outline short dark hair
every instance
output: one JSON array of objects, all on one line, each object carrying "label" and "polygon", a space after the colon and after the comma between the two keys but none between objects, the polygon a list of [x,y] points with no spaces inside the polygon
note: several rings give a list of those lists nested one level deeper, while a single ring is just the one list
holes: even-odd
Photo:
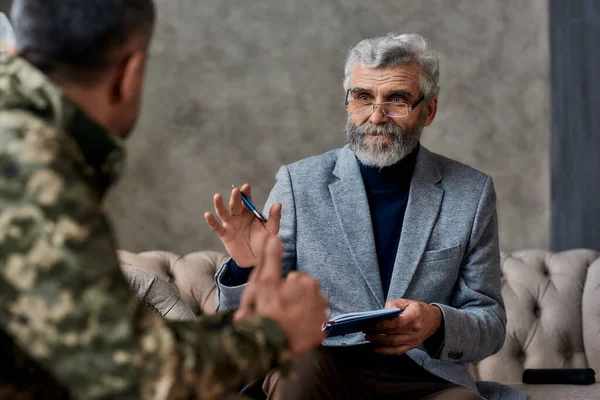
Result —
[{"label": "short dark hair", "polygon": [[108,65],[112,51],[126,43],[134,34],[147,30],[150,38],[155,19],[155,9],[153,0],[14,0],[11,11],[11,16],[16,36],[18,53],[50,75],[53,70],[65,67],[71,70],[82,72],[102,69]]}]

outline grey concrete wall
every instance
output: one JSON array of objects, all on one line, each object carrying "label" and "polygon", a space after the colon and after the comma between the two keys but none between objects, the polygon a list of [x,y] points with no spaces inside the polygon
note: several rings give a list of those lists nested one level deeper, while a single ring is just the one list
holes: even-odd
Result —
[{"label": "grey concrete wall", "polygon": [[229,193],[230,184],[252,183],[256,201],[261,206],[269,193],[278,166],[343,145],[343,63],[347,50],[363,38],[392,32],[422,32],[441,53],[441,93],[439,113],[433,126],[426,131],[424,144],[435,151],[481,169],[493,177],[497,188],[501,243],[504,250],[549,246],[549,178],[548,155],[549,132],[548,33],[546,0],[381,1],[377,2],[314,0],[264,0],[258,1],[158,0],[160,18],[153,46],[143,116],[129,144],[130,154],[126,176],[109,198],[107,206],[123,248],[135,251],[157,249],[186,252],[202,249],[223,249],[220,243],[204,222],[203,213],[211,209],[213,192]]},{"label": "grey concrete wall", "polygon": [[265,201],[278,166],[343,145],[342,66],[347,50],[361,39],[394,31],[423,33],[441,53],[441,93],[439,113],[432,127],[426,130],[424,144],[435,151],[471,165],[492,175],[496,183],[502,249],[507,250],[549,246],[549,177],[548,154],[549,135],[548,8],[546,0],[396,0],[392,1],[270,0],[250,1],[218,0],[158,0],[160,18],[152,51],[143,116],[129,144],[129,161],[125,177],[109,197],[107,208],[113,219],[121,247],[136,251],[156,249],[186,252],[202,249],[223,249],[204,221],[203,212],[210,210],[213,192],[228,193],[231,184],[252,183],[258,205]]}]

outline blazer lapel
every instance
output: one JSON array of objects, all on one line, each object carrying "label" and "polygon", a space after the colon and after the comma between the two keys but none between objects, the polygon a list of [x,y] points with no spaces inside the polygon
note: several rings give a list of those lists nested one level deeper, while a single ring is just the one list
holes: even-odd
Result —
[{"label": "blazer lapel", "polygon": [[443,190],[436,184],[443,180],[431,153],[422,146],[417,157],[417,161],[411,182],[410,191],[397,254],[388,294],[387,300],[395,300],[404,296],[415,273],[438,216],[444,194]]},{"label": "blazer lapel", "polygon": [[345,147],[339,151],[337,162],[333,174],[340,179],[329,185],[335,211],[352,256],[350,261],[354,261],[380,307],[384,307],[384,299],[379,270],[372,224],[369,206],[365,188],[357,161],[352,151]]}]

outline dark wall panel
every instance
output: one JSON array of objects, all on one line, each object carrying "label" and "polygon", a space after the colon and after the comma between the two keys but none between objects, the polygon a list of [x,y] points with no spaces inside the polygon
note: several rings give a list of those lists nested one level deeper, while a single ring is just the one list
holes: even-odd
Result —
[{"label": "dark wall panel", "polygon": [[600,0],[550,0],[552,123],[551,146],[551,199],[552,221],[551,244],[554,251],[575,248],[589,248],[600,250]]}]

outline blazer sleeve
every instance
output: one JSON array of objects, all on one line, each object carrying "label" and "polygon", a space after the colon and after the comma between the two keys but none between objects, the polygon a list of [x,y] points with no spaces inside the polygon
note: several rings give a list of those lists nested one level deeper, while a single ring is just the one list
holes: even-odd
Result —
[{"label": "blazer sleeve", "polygon": [[[284,243],[284,254],[282,266],[282,272],[284,276],[296,267],[296,217],[294,193],[291,179],[288,167],[282,166],[276,175],[276,183],[271,191],[263,210],[268,213],[274,203],[282,203],[282,213],[279,234]],[[227,285],[231,280],[233,265],[230,259],[218,271],[215,276],[217,288],[215,302],[216,311],[227,310],[233,310],[239,308],[240,299],[248,282],[235,286]]]},{"label": "blazer sleeve", "polygon": [[491,178],[487,177],[482,190],[465,255],[461,265],[456,290],[450,305],[433,303],[442,310],[444,322],[444,342],[437,356],[440,360],[461,361],[479,361],[499,351],[504,342],[506,330],[506,314],[501,292],[501,277],[495,190]]}]

